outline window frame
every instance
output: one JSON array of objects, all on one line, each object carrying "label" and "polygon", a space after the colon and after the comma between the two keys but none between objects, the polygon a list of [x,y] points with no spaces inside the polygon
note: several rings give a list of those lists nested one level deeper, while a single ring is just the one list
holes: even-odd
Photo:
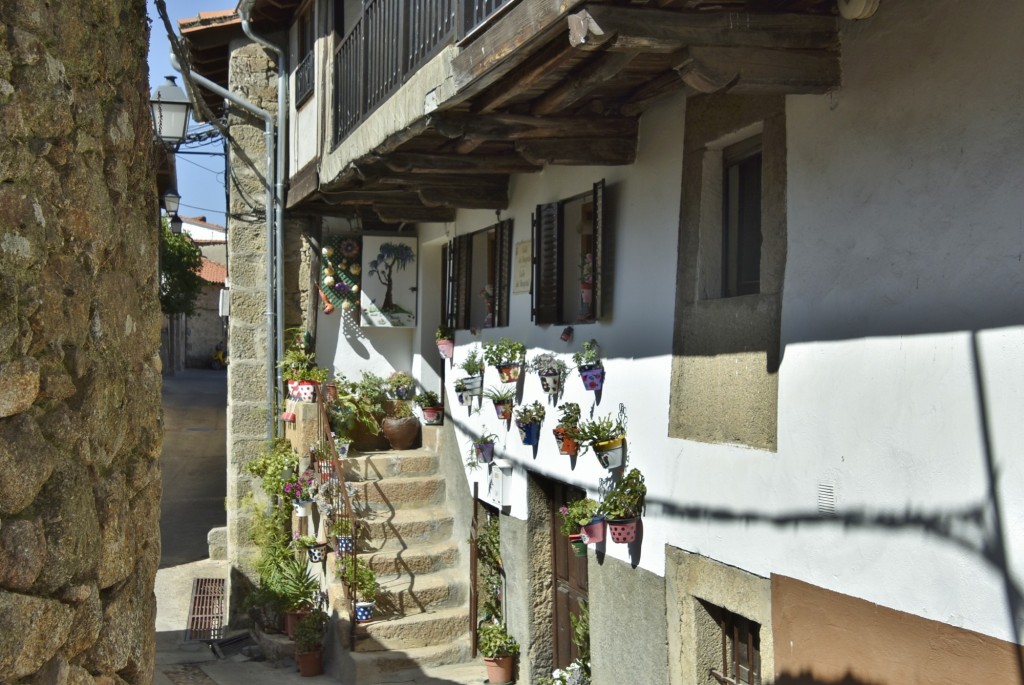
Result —
[{"label": "window frame", "polygon": [[[721,298],[760,294],[760,263],[763,240],[761,199],[763,194],[763,145],[760,133],[725,148],[722,152],[722,216]],[[741,281],[744,271],[745,257],[756,251],[757,280]],[[756,205],[756,210],[749,214],[745,211]],[[752,175],[756,177],[756,183],[750,183]],[[756,239],[752,229],[756,224]]]},{"label": "window frame", "polygon": [[509,313],[513,228],[513,219],[507,219],[472,232],[456,236],[443,248],[443,276],[444,284],[442,320],[455,330],[468,330],[472,329],[470,316],[471,310],[473,263],[473,242],[476,237],[494,230],[494,246],[490,256],[494,263],[495,276],[493,285],[494,317],[493,328],[507,327],[509,323]]}]

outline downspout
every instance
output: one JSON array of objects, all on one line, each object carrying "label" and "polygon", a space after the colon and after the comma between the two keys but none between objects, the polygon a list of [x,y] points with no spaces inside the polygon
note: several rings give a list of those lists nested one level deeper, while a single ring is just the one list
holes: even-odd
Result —
[{"label": "downspout", "polygon": [[[267,323],[267,440],[274,438],[276,419],[273,409],[275,400],[275,360],[273,343],[274,329],[274,322],[271,304],[273,297],[273,267],[270,261],[273,247],[273,215],[270,210],[273,204],[273,187],[270,181],[272,174],[276,177],[274,166],[275,153],[274,138],[274,117],[269,113],[194,71],[190,71],[189,78],[194,83],[227,100],[264,121],[265,127],[264,137],[266,150],[267,181],[266,186],[266,233],[268,258],[267,269],[267,296],[268,300]],[[170,56],[170,63],[175,70],[182,74],[182,68],[173,52]]]},{"label": "downspout", "polygon": [[[286,165],[286,136],[288,129],[289,113],[287,100],[288,86],[287,57],[286,51],[253,32],[250,23],[250,13],[255,0],[244,0],[238,5],[243,32],[253,41],[265,47],[277,55],[277,104],[278,122],[277,133],[278,137],[274,184],[275,198],[275,249],[274,253],[276,297],[275,302],[276,324],[276,359],[284,359],[284,311],[283,307],[284,271],[283,243],[285,198],[284,193],[284,181]],[[280,396],[284,397],[283,379],[278,371],[277,383]]]}]

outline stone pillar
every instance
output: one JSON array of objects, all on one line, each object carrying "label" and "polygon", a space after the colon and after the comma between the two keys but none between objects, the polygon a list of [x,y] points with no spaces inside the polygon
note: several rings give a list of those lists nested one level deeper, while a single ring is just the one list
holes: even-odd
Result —
[{"label": "stone pillar", "polygon": [[[228,259],[231,271],[231,315],[229,319],[229,351],[227,427],[227,544],[229,560],[244,571],[249,571],[255,550],[249,540],[248,525],[249,515],[244,506],[244,498],[253,490],[254,480],[245,470],[245,464],[265,447],[268,415],[275,407],[267,407],[267,266],[265,205],[266,157],[263,122],[240,111],[235,107],[228,123],[234,144],[229,147],[229,170]],[[276,63],[261,46],[241,41],[232,44],[229,68],[229,89],[271,113],[276,111]]]},{"label": "stone pillar", "polygon": [[27,0],[0,3],[0,208],[0,678],[3,682],[148,684],[152,679],[155,649],[153,580],[159,563],[160,456],[160,311],[157,297],[158,215],[146,70],[148,27],[145,3],[135,0],[80,3]]}]

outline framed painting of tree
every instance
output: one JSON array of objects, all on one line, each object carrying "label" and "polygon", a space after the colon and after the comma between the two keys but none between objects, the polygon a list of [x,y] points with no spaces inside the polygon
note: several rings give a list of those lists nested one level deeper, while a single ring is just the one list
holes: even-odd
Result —
[{"label": "framed painting of tree", "polygon": [[362,258],[361,325],[365,327],[415,327],[417,318],[417,259],[418,245],[416,236],[378,235],[364,234]]}]

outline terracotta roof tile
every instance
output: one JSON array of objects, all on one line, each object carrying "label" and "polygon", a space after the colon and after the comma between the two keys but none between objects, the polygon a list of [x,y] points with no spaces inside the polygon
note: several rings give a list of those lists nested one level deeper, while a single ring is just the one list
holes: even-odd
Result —
[{"label": "terracotta roof tile", "polygon": [[205,282],[213,284],[223,284],[226,282],[227,272],[226,266],[212,261],[203,256],[199,275]]}]

